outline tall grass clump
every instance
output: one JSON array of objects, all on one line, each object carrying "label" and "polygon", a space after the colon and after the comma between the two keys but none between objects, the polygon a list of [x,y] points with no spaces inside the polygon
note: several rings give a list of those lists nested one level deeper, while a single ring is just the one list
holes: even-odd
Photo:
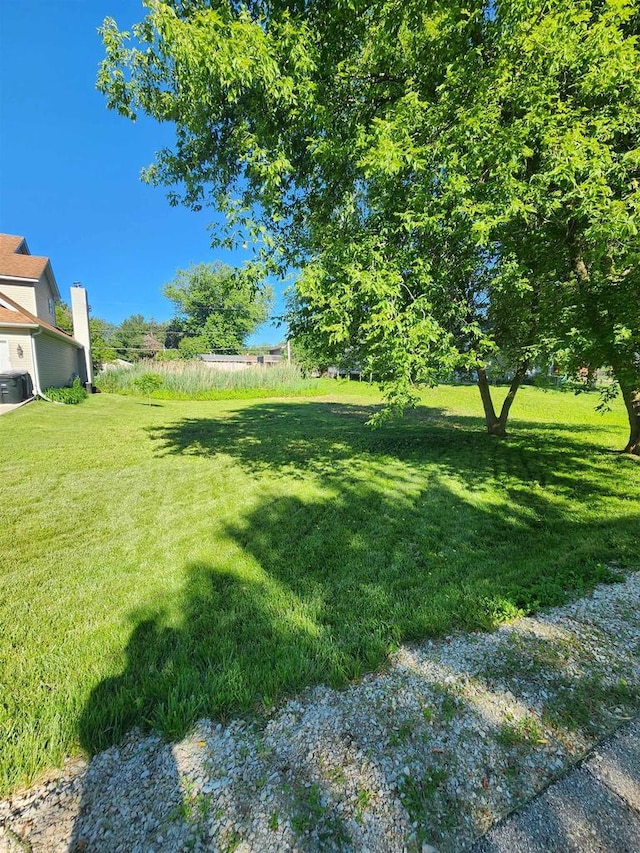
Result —
[{"label": "tall grass clump", "polygon": [[222,370],[198,361],[168,361],[142,360],[131,366],[114,368],[100,374],[96,382],[101,391],[109,393],[128,394],[140,394],[139,385],[141,377],[151,371],[163,379],[162,387],[154,391],[152,396],[157,399],[192,400],[206,400],[276,396],[304,396],[318,393],[320,383],[316,380],[304,378],[297,366],[286,363],[277,365],[248,367],[236,370]]}]

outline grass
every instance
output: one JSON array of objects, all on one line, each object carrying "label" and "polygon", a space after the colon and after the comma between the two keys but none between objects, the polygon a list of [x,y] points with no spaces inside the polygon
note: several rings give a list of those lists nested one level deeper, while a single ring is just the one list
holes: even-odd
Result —
[{"label": "grass", "polygon": [[620,407],[604,417],[593,412],[593,399],[526,388],[517,397],[511,438],[503,442],[484,436],[475,388],[439,388],[425,394],[425,404],[403,421],[372,431],[364,426],[379,398],[366,384],[328,385],[335,395],[316,399],[206,402],[167,401],[149,406],[133,396],[95,395],[79,408],[34,403],[0,418],[3,467],[0,489],[3,522],[0,526],[0,786],[4,793],[28,782],[78,748],[90,752],[117,742],[131,726],[156,727],[171,737],[182,736],[199,717],[254,712],[311,683],[343,684],[380,665],[399,642],[461,629],[490,628],[502,619],[565,599],[613,576],[607,566],[638,566],[639,470],[635,460],[610,452],[625,443],[625,417]]},{"label": "grass", "polygon": [[497,736],[497,741],[502,745],[508,747],[536,744],[542,741],[544,734],[542,729],[535,718],[531,716],[528,716],[516,721],[507,721],[503,722]]},{"label": "grass", "polygon": [[430,824],[428,818],[434,809],[434,801],[436,797],[447,802],[448,807],[447,812],[456,806],[444,792],[444,788],[448,779],[448,774],[445,769],[436,767],[428,767],[423,770],[423,777],[415,777],[411,775],[405,775],[399,785],[399,795],[411,821],[414,826],[420,826],[419,837],[424,834],[424,824]]},{"label": "grass", "polygon": [[262,398],[274,396],[310,396],[316,394],[326,382],[304,378],[297,366],[284,363],[266,367],[251,367],[238,370],[216,370],[199,361],[168,361],[142,360],[129,367],[112,369],[99,375],[95,381],[103,392],[136,395],[140,392],[137,386],[142,376],[151,372],[162,378],[162,386],[150,395],[157,400],[209,400]]},{"label": "grass", "polygon": [[551,724],[559,724],[571,730],[581,730],[588,734],[599,734],[603,729],[603,716],[608,718],[609,727],[612,718],[620,722],[629,719],[634,716],[640,703],[640,687],[636,684],[628,684],[625,679],[620,679],[613,685],[596,676],[589,676],[567,684],[547,703],[546,714]]}]

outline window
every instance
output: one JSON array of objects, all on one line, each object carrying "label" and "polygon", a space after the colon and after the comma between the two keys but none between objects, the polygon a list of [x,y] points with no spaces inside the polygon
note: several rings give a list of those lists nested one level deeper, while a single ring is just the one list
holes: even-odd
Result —
[{"label": "window", "polygon": [[48,301],[48,306],[49,312],[52,317],[55,316],[55,306],[53,298],[49,298]]}]

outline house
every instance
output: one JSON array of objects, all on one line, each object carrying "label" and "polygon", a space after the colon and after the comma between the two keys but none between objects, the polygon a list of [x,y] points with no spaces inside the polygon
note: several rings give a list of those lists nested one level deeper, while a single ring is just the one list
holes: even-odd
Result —
[{"label": "house", "polygon": [[268,353],[263,355],[258,356],[259,363],[268,366],[272,366],[281,363],[284,355],[290,362],[290,346],[288,342],[283,345],[279,345],[275,347],[269,348]]},{"label": "house", "polygon": [[221,354],[202,354],[197,357],[209,368],[214,370],[231,371],[243,370],[250,367],[256,367],[258,360],[257,356],[253,355]]},{"label": "house", "polygon": [[48,388],[70,385],[77,376],[86,385],[92,385],[93,378],[90,343],[87,295],[83,287],[75,285],[71,288],[71,301],[74,335],[70,335],[55,326],[55,302],[61,298],[49,258],[31,255],[25,239],[19,236],[0,234],[0,375],[15,371],[28,375],[29,393],[41,394]]},{"label": "house", "polygon": [[278,354],[273,354],[271,350],[269,355],[258,355],[204,354],[197,356],[208,368],[224,371],[231,371],[242,370],[251,367],[271,367],[279,363],[282,357]]}]

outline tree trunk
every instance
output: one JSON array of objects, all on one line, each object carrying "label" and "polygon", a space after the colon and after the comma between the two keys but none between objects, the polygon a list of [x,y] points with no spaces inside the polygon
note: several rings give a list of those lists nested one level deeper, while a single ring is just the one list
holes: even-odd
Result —
[{"label": "tree trunk", "polygon": [[524,361],[518,368],[502,406],[499,418],[496,414],[491,395],[488,379],[484,368],[477,368],[478,385],[484,409],[486,426],[488,434],[502,437],[506,437],[506,424],[512,403],[526,373],[528,362]]},{"label": "tree trunk", "polygon": [[516,394],[526,374],[528,366],[528,361],[525,361],[519,366],[513,379],[506,397],[503,403],[499,420],[500,420],[506,428],[506,422],[513,402]]},{"label": "tree trunk", "polygon": [[[613,368],[613,373],[620,386],[628,416],[630,431],[629,440],[623,452],[640,456],[640,387],[638,387],[638,378],[637,367],[630,367],[620,361],[620,353],[615,351],[615,347],[610,344],[609,349],[610,363]],[[593,333],[597,336],[600,319],[595,309],[595,304],[585,291],[590,279],[590,274],[582,258],[577,254],[574,258],[574,267],[587,309],[587,317]],[[629,355],[632,365],[637,355],[633,353]]]},{"label": "tree trunk", "polygon": [[630,433],[629,440],[623,452],[638,456],[640,456],[640,388],[634,388],[620,382],[623,399],[627,410],[630,428]]},{"label": "tree trunk", "polygon": [[484,368],[477,368],[478,386],[480,393],[484,410],[487,430],[489,434],[499,434],[494,431],[498,421],[494,408],[486,372]]}]

